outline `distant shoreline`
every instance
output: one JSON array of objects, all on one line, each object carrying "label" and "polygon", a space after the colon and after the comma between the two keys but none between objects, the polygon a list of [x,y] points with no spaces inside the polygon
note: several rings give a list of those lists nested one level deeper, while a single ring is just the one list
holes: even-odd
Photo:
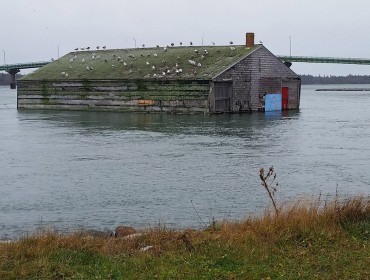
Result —
[{"label": "distant shoreline", "polygon": [[315,91],[370,91],[370,88],[318,88],[320,89],[316,89]]}]

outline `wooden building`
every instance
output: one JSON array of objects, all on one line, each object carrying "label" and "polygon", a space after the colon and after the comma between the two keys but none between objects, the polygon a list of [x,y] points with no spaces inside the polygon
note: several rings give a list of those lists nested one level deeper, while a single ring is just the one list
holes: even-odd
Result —
[{"label": "wooden building", "polygon": [[301,83],[300,77],[262,45],[254,43],[254,33],[247,33],[245,46],[188,46],[85,51],[72,52],[24,77],[18,81],[17,103],[18,109],[40,109],[126,111],[182,113],[204,113],[208,114],[295,109],[299,108]]}]

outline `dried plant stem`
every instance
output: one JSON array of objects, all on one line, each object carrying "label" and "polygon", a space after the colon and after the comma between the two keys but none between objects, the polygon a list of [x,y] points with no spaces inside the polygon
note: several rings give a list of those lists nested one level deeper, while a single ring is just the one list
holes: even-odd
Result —
[{"label": "dried plant stem", "polygon": [[[260,178],[262,186],[265,188],[269,196],[274,208],[276,216],[279,214],[279,211],[276,205],[274,198],[274,192],[277,190],[271,185],[273,184],[276,177],[276,174],[274,174],[273,166],[272,168],[271,166],[268,173],[265,177],[264,174],[264,170],[262,167],[260,170]],[[267,180],[272,176],[273,176],[270,186],[268,185]]]}]

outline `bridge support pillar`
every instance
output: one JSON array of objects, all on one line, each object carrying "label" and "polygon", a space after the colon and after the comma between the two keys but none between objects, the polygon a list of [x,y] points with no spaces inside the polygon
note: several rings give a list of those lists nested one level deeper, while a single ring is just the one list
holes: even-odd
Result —
[{"label": "bridge support pillar", "polygon": [[16,89],[16,74],[20,72],[20,70],[18,69],[9,69],[7,72],[11,75],[11,79],[10,86],[11,89]]}]

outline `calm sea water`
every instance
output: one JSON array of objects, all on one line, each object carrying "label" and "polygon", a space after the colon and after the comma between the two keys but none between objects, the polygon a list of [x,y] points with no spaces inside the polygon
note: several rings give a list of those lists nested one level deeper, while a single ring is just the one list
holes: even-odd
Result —
[{"label": "calm sea water", "polygon": [[247,215],[260,212],[270,203],[259,181],[259,168],[274,166],[279,184],[277,200],[281,201],[303,196],[323,194],[334,194],[337,187],[342,194],[370,194],[370,92],[316,92],[316,86],[303,86],[300,110],[273,114],[260,113],[239,115],[191,116],[153,114],[135,114],[51,111],[16,111],[16,91],[0,86],[0,239],[14,238],[32,232],[41,227],[63,230],[71,230],[80,228],[113,229],[118,225],[141,227],[162,225],[173,228],[198,227],[215,219],[241,219]]}]

